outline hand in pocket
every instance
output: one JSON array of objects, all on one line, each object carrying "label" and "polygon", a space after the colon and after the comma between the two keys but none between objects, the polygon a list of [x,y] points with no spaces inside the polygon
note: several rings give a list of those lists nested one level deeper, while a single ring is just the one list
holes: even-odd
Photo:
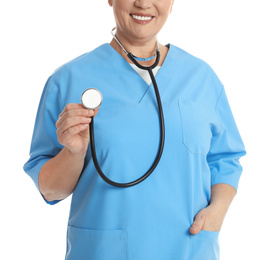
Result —
[{"label": "hand in pocket", "polygon": [[197,234],[202,230],[215,232],[220,231],[223,221],[225,216],[218,211],[217,208],[213,207],[210,204],[208,207],[204,208],[198,212],[194,219],[194,221],[190,229],[191,234]]}]

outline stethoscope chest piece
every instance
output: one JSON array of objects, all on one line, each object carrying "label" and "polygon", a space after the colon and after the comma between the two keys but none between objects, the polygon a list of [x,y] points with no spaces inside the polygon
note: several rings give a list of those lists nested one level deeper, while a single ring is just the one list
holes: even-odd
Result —
[{"label": "stethoscope chest piece", "polygon": [[94,88],[88,88],[83,92],[81,97],[81,101],[84,107],[88,109],[97,109],[101,104],[103,99],[102,95],[100,91]]}]

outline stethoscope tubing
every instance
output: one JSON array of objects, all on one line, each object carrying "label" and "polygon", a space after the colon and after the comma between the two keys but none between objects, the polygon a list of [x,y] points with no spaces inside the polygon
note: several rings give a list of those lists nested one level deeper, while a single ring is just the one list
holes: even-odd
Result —
[{"label": "stethoscope tubing", "polygon": [[164,146],[165,138],[165,129],[163,111],[162,105],[161,101],[158,87],[152,69],[158,65],[160,58],[160,52],[156,50],[156,60],[152,66],[146,67],[141,65],[136,61],[131,53],[128,53],[128,58],[138,67],[144,70],[147,70],[151,78],[154,88],[158,105],[159,116],[160,122],[160,137],[161,135],[160,141],[159,148],[155,159],[152,165],[148,171],[144,175],[137,179],[131,182],[125,183],[121,183],[115,182],[108,178],[102,171],[99,164],[97,159],[95,147],[94,132],[94,117],[91,118],[90,129],[90,141],[91,155],[96,169],[98,173],[103,180],[109,184],[113,186],[122,188],[129,187],[136,185],[145,180],[154,170],[158,164],[162,155]]}]

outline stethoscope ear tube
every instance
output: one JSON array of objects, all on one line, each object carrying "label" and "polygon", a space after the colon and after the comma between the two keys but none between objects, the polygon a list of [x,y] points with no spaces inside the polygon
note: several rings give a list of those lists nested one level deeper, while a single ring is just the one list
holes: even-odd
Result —
[{"label": "stethoscope ear tube", "polygon": [[165,129],[163,112],[162,105],[158,88],[155,78],[152,71],[152,68],[155,68],[158,64],[160,57],[160,53],[158,50],[156,53],[156,60],[152,66],[148,67],[141,66],[138,62],[135,61],[131,53],[128,54],[128,57],[139,67],[148,71],[150,76],[151,77],[157,99],[158,107],[160,122],[160,129],[161,135],[159,147],[155,160],[149,170],[142,176],[138,179],[134,181],[126,183],[121,183],[115,182],[109,179],[102,171],[98,162],[96,155],[94,135],[94,120],[93,116],[91,119],[90,128],[90,145],[92,158],[96,169],[101,178],[110,185],[123,188],[128,187],[130,187],[138,184],[146,179],[154,170],[158,164],[160,160],[163,151],[165,139]]}]

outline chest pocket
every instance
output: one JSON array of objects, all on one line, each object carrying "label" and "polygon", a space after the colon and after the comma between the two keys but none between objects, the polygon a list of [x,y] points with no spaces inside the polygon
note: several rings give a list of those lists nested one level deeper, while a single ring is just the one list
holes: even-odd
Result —
[{"label": "chest pocket", "polygon": [[191,153],[206,156],[210,148],[210,145],[212,136],[211,125],[212,112],[207,109],[204,105],[191,101],[179,100],[179,107],[181,119],[182,127],[182,141],[183,143]]}]

